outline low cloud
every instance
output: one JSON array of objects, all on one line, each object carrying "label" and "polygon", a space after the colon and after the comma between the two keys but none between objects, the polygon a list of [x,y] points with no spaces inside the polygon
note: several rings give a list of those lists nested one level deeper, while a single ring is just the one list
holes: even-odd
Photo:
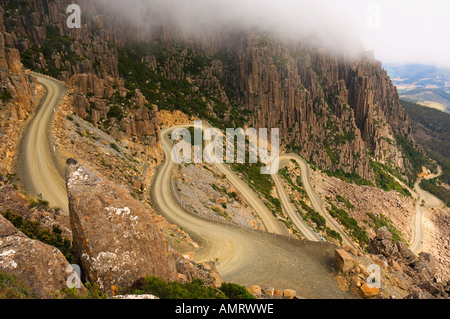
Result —
[{"label": "low cloud", "polygon": [[134,23],[149,26],[156,25],[163,21],[175,23],[188,35],[197,34],[213,28],[228,29],[255,27],[264,28],[298,40],[313,38],[326,48],[346,53],[356,52],[365,49],[374,51],[376,56],[384,62],[400,62],[450,65],[450,46],[448,41],[450,34],[450,23],[447,16],[450,11],[450,0],[395,0],[317,0],[145,0],[97,0],[118,11]]}]

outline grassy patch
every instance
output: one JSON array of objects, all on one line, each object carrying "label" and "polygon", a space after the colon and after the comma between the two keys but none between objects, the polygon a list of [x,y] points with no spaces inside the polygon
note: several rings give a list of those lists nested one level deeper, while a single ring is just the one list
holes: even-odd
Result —
[{"label": "grassy patch", "polygon": [[342,196],[341,195],[337,195],[336,198],[339,202],[343,203],[347,209],[351,209],[350,210],[355,208],[355,206],[348,200]]},{"label": "grassy patch", "polygon": [[244,287],[234,284],[223,283],[219,289],[205,286],[203,281],[199,279],[196,279],[191,282],[183,284],[176,282],[166,282],[160,278],[152,276],[148,276],[143,281],[140,289],[136,289],[131,292],[134,294],[151,294],[163,299],[254,299],[252,295],[248,293]]},{"label": "grassy patch", "polygon": [[281,203],[278,198],[273,197],[271,194],[274,184],[272,178],[267,174],[261,174],[261,168],[263,164],[259,163],[253,163],[255,164],[248,163],[250,164],[232,164],[231,166],[236,172],[241,173],[244,178],[251,187],[255,190],[261,193],[272,205],[271,209],[277,214],[282,214]]},{"label": "grassy patch", "polygon": [[355,185],[360,185],[375,186],[371,182],[365,179],[364,179],[355,172],[349,173],[345,172],[341,169],[340,169],[333,172],[329,171],[326,171],[327,175],[331,177],[335,177],[340,179],[348,183],[357,184]]},{"label": "grassy patch", "polygon": [[423,153],[417,150],[413,145],[406,137],[398,135],[396,138],[397,143],[402,147],[403,153],[407,160],[411,163],[412,167],[412,171],[409,176],[410,182],[410,186],[413,186],[414,183],[418,174],[422,172],[422,168],[423,166],[431,168],[431,163],[429,159],[425,157]]},{"label": "grassy patch", "polygon": [[431,193],[440,199],[445,203],[447,207],[450,207],[450,191],[446,187],[442,186],[439,185],[438,178],[433,178],[435,179],[425,180],[425,179],[421,181],[420,186],[423,189]]},{"label": "grassy patch", "polygon": [[393,224],[391,220],[388,217],[381,213],[378,217],[373,213],[367,213],[368,216],[372,222],[372,224],[375,230],[377,230],[382,227],[386,226],[388,229],[392,234],[393,238],[393,242],[394,244],[399,241],[406,242],[401,233]]},{"label": "grassy patch", "polygon": [[371,162],[371,166],[375,174],[376,186],[386,191],[390,191],[393,190],[399,193],[404,196],[408,197],[412,196],[408,189],[401,186],[391,175],[386,172],[382,164],[372,161]]},{"label": "grassy patch", "polygon": [[13,275],[0,272],[0,299],[33,299],[37,297],[32,294],[29,287],[18,277]]},{"label": "grassy patch", "polygon": [[26,285],[25,285],[21,279],[14,275],[3,273],[0,272],[0,299],[28,299],[37,298],[30,292],[30,288]]},{"label": "grassy patch", "polygon": [[361,228],[356,220],[348,215],[347,211],[340,209],[333,205],[331,205],[331,209],[329,209],[329,213],[330,213],[332,217],[336,218],[342,225],[348,229],[352,237],[356,238],[360,244],[365,245],[369,244],[369,239],[365,229]]},{"label": "grassy patch", "polygon": [[69,263],[76,263],[76,260],[74,256],[74,251],[70,240],[62,236],[62,230],[57,226],[55,224],[51,230],[46,228],[41,227],[39,222],[35,221],[30,221],[26,220],[21,216],[12,212],[6,212],[1,214],[30,239],[38,240],[44,243],[55,247],[59,249],[63,254]]}]

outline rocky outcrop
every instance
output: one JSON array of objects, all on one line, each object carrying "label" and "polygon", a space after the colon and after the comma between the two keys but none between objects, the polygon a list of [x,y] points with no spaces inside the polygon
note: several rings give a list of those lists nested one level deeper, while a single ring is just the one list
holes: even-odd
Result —
[{"label": "rocky outcrop", "polygon": [[380,227],[377,231],[375,238],[370,242],[368,248],[368,252],[374,254],[382,254],[385,256],[389,256],[397,252],[396,246],[392,242],[392,235],[386,227]]},{"label": "rocky outcrop", "polygon": [[182,283],[190,282],[194,279],[201,279],[205,285],[217,288],[221,287],[222,281],[220,275],[217,270],[213,262],[209,262],[197,264],[185,256],[182,256],[175,252],[174,253],[176,264],[176,269],[178,273],[178,281]]},{"label": "rocky outcrop", "polygon": [[19,129],[22,123],[28,116],[32,110],[33,102],[36,97],[36,79],[24,70],[18,49],[7,47],[4,33],[0,32],[0,107],[1,111],[0,118],[0,175],[9,173],[13,173],[13,162],[20,137]]},{"label": "rocky outcrop", "polygon": [[347,273],[355,267],[355,261],[345,250],[341,249],[336,249],[335,252],[335,259],[339,270],[344,273]]},{"label": "rocky outcrop", "polygon": [[18,106],[12,110],[11,116],[15,116],[19,119],[24,119],[31,110],[31,102],[36,93],[36,79],[29,74],[25,72],[22,64],[20,55],[18,50],[13,48],[7,47],[5,41],[3,33],[0,33],[0,86],[3,91],[9,93],[10,97],[10,101]]},{"label": "rocky outcrop", "polygon": [[11,185],[6,185],[0,188],[0,212],[11,212],[21,216],[25,219],[23,220],[38,222],[41,227],[52,230],[55,225],[62,231],[61,235],[71,241],[72,235],[70,227],[70,222],[68,216],[53,208],[47,207],[43,208],[35,207],[30,207],[30,203],[27,198]]},{"label": "rocky outcrop", "polygon": [[[29,238],[13,226],[10,222],[0,215],[0,272],[14,275],[18,277],[26,284],[30,287],[32,293],[39,298],[52,298],[56,292],[68,288],[69,277],[73,275],[76,276],[70,265],[58,249]],[[87,291],[82,284],[76,292],[80,295]]]},{"label": "rocky outcrop", "polygon": [[371,242],[369,252],[380,257],[381,263],[387,265],[406,278],[407,284],[411,293],[406,298],[450,298],[448,284],[444,282],[440,282],[434,277],[435,273],[435,264],[433,258],[430,254],[423,252],[417,256],[409,249],[405,243],[399,241],[394,246],[392,243],[392,236],[385,226],[377,230],[377,235]]},{"label": "rocky outcrop", "polygon": [[66,171],[66,181],[69,199],[69,207],[71,224],[73,235],[73,245],[84,274],[89,281],[97,283],[102,290],[111,294],[116,294],[121,288],[128,288],[136,281],[150,275],[156,276],[168,281],[173,281],[177,279],[177,271],[174,257],[160,231],[156,228],[155,223],[150,214],[125,190],[108,182],[97,173],[79,164],[75,160],[69,159]]}]

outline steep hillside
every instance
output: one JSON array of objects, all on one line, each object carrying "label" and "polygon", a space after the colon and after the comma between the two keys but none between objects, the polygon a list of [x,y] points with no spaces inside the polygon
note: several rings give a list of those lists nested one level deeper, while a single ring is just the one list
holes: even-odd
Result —
[{"label": "steep hillside", "polygon": [[20,136],[20,132],[24,123],[36,106],[33,102],[35,102],[37,97],[43,91],[38,90],[36,80],[28,71],[24,71],[18,50],[10,47],[5,42],[4,33],[0,32],[0,133],[0,183],[10,178],[14,173],[14,160]]},{"label": "steep hillside", "polygon": [[439,89],[416,89],[400,93],[400,98],[409,102],[415,103],[432,108],[434,108],[444,112],[450,112],[450,94],[443,90]]},{"label": "steep hillside", "polygon": [[450,174],[450,115],[443,113],[443,112],[427,108],[423,106],[403,101],[402,104],[412,120],[414,134],[415,138],[426,150],[430,157],[436,161],[442,168],[443,172],[441,177],[430,180],[426,180],[422,181],[421,187],[427,190],[446,202],[448,207],[450,204]]},{"label": "steep hillside", "polygon": [[[333,172],[338,170],[348,174],[352,173],[375,184],[378,176],[388,170],[398,171],[403,179],[411,183],[416,179],[417,169],[404,154],[404,147],[414,147],[409,119],[399,103],[397,91],[379,62],[365,54],[355,58],[347,58],[324,51],[307,42],[295,42],[261,30],[235,31],[209,30],[202,36],[184,37],[176,25],[167,22],[137,27],[95,2],[80,1],[85,13],[81,30],[69,29],[64,25],[67,1],[19,3],[12,4],[3,0],[5,37],[7,45],[20,49],[25,66],[65,80],[71,79],[79,89],[77,114],[97,125],[119,140],[131,140],[137,153],[143,152],[150,157],[158,157],[159,125],[157,109],[176,109],[208,120],[218,127],[241,127],[247,125],[258,127],[279,127],[284,148],[296,151],[322,169]],[[372,160],[384,164],[383,172],[378,171],[370,164]]]}]

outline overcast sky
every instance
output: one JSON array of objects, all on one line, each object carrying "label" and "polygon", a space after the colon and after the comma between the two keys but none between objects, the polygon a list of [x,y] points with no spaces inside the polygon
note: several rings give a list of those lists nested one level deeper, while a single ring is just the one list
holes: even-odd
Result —
[{"label": "overcast sky", "polygon": [[[135,21],[141,21],[136,17],[140,15],[147,22],[161,15],[159,11],[163,10],[171,16],[187,30],[219,24],[248,26],[254,24],[271,28],[277,28],[279,32],[300,37],[309,36],[313,33],[320,34],[320,38],[327,47],[338,47],[353,51],[360,49],[362,44],[366,50],[374,50],[376,58],[385,63],[411,63],[434,64],[450,68],[450,0],[128,0],[102,0],[110,6],[116,5],[121,13],[127,14]],[[154,13],[152,18],[148,17],[148,12]]]},{"label": "overcast sky", "polygon": [[351,19],[357,28],[364,46],[368,49],[374,50],[376,57],[384,62],[436,64],[450,68],[450,0],[333,0]]}]

